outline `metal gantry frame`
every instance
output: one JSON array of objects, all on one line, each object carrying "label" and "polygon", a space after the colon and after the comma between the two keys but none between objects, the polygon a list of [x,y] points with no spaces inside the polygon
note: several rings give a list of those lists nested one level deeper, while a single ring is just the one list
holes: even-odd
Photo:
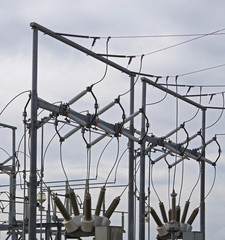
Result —
[{"label": "metal gantry frame", "polygon": [[[134,117],[137,115],[134,111],[134,85],[136,73],[129,70],[109,60],[58,34],[36,23],[29,24],[33,30],[32,71],[31,111],[31,117],[30,132],[31,136],[30,163],[29,194],[29,219],[28,226],[29,240],[36,240],[37,232],[37,227],[46,227],[47,235],[49,238],[49,226],[58,226],[60,231],[62,225],[52,224],[47,223],[42,225],[37,224],[37,188],[38,184],[37,179],[37,132],[40,125],[38,125],[37,113],[38,107],[62,115],[67,116],[75,121],[82,126],[88,125],[90,119],[86,116],[79,113],[71,109],[64,109],[62,112],[62,108],[49,103],[46,101],[38,98],[38,33],[39,31],[63,43],[96,59],[128,75],[130,79],[130,117],[126,120],[129,121],[129,129],[122,129],[121,133],[129,139],[129,155],[128,198],[128,240],[135,240],[135,210],[134,201],[135,197],[134,186],[134,163],[135,159],[134,152],[134,142],[140,143],[140,185],[139,208],[139,240],[145,240],[145,168],[146,142],[148,142],[162,147],[164,144],[176,153],[176,148],[174,143],[162,142],[161,138],[146,136],[145,128],[146,120],[143,113],[142,115],[140,136],[141,142],[134,135]],[[205,130],[206,112],[207,108],[168,89],[156,83],[145,77],[142,77],[142,110],[145,114],[147,84],[155,87],[177,98],[202,110],[202,130],[203,142],[205,138]],[[204,236],[203,240],[205,239],[205,161],[211,162],[204,157],[204,146],[202,149],[203,153],[201,157],[201,174],[200,199],[201,203],[200,208],[200,229]],[[14,203],[16,180],[12,175],[10,178],[10,189],[11,197],[10,206],[9,225],[13,227],[13,219],[15,219],[15,203]],[[115,134],[115,125],[106,122],[98,118],[94,120],[98,125],[98,127],[111,134]],[[13,152],[15,152],[15,127],[7,126],[13,130]],[[191,158],[195,159],[197,158],[191,150],[185,149]],[[15,228],[12,228],[12,240],[16,239]],[[48,195],[48,206],[50,210],[50,195]],[[23,237],[25,240],[25,223],[22,228],[24,232]],[[100,141],[104,137],[101,137],[94,142]],[[49,222],[50,217],[48,214],[47,218]],[[74,129],[73,133],[79,129]],[[6,127],[5,125],[0,125]]]},{"label": "metal gantry frame", "polygon": [[[169,89],[164,87],[145,77],[142,77],[143,85],[146,83],[159,89],[183,101],[187,103],[196,107],[202,111],[202,142],[203,146],[202,151],[202,157],[205,157],[205,146],[204,148],[205,140],[206,120],[206,112],[207,108],[189,99],[184,97],[177,93],[172,91]],[[201,240],[205,240],[205,161],[201,160],[200,163],[201,174],[200,175],[200,223],[200,231],[201,231],[203,235],[203,239]]]},{"label": "metal gantry frame", "polygon": [[16,159],[15,161],[16,155],[16,129],[18,129],[14,126],[9,125],[1,123],[0,122],[0,126],[8,129],[12,130],[12,156],[7,159],[2,165],[1,167],[4,169],[4,164],[11,160],[12,160],[12,165],[10,169],[9,170],[11,171],[9,189],[10,196],[9,197],[9,213],[8,220],[9,222],[8,229],[11,229],[11,234],[10,232],[11,238],[12,240],[16,240],[16,234],[15,230],[14,225],[16,218],[16,210],[15,206],[16,192],[16,170],[15,172],[16,166],[15,168]]},{"label": "metal gantry frame", "polygon": [[[51,106],[37,97],[38,49],[38,31],[50,36],[100,61],[130,76],[130,84],[131,88],[130,95],[130,114],[134,114],[134,81],[135,73],[99,55],[62,36],[57,34],[50,30],[36,23],[32,23],[30,24],[33,29],[33,61],[32,80],[31,123],[31,156],[30,169],[29,204],[30,208],[29,217],[29,240],[35,239],[36,235],[36,210],[37,180],[36,176],[37,166],[37,110],[39,106],[45,109],[58,111],[55,106]],[[134,138],[132,138],[134,133],[133,120],[130,120],[130,129],[129,134],[124,128],[124,132],[129,139],[130,142],[129,147],[129,169],[128,214],[128,240],[134,240],[135,236],[134,235],[134,188],[133,184],[134,174],[134,158],[133,154],[134,150]],[[141,145],[140,182],[139,220],[139,239],[144,240],[145,238],[145,226],[144,222],[145,210],[145,193],[144,189],[145,185],[145,138]],[[146,83],[150,84],[184,101],[201,109],[203,113],[203,121],[202,125],[203,133],[203,137],[205,134],[205,114],[206,108],[176,93],[157,84],[146,78],[142,78],[143,83],[142,100],[142,107],[145,108],[146,94]],[[205,194],[205,162],[201,160],[201,193],[200,197],[201,201],[201,213],[200,217],[201,227],[201,231],[205,234],[205,206],[204,202]],[[102,125],[102,129],[110,130],[111,126],[99,120],[98,122],[98,126]],[[141,136],[143,137],[145,131],[145,118],[142,116]],[[83,122],[87,122],[84,118],[79,115],[77,119],[77,113],[71,113],[76,116],[75,120],[80,119],[81,126]]]},{"label": "metal gantry frame", "polygon": [[[131,86],[133,86],[134,78],[136,74],[111,61],[106,58],[102,57],[91,51],[68,39],[55,33],[52,31],[36,23],[31,23],[30,25],[33,30],[33,44],[32,77],[32,90],[31,97],[32,95],[31,106],[31,146],[32,144],[31,151],[30,174],[29,199],[30,199],[29,205],[30,207],[29,216],[29,240],[35,239],[36,235],[36,206],[37,202],[36,198],[37,192],[37,180],[36,176],[37,166],[37,111],[38,107],[37,100],[37,90],[38,56],[38,30],[80,51],[88,55],[93,57],[102,62],[130,76]],[[132,169],[129,172],[129,189],[128,208],[129,215],[128,232],[128,236],[130,240],[134,239],[134,192],[133,181],[130,180],[134,178],[133,173],[133,160],[131,155],[129,163],[130,164],[129,169]],[[131,101],[130,114],[133,114],[134,105],[134,91],[131,91]],[[130,144],[130,154],[132,154],[133,150],[132,148],[133,144]],[[130,128],[132,129],[133,125],[131,122]]]}]

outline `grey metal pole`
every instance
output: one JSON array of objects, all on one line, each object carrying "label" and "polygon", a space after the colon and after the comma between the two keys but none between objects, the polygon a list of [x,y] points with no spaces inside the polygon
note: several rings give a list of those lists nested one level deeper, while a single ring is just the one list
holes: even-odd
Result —
[{"label": "grey metal pole", "polygon": [[27,209],[27,203],[26,196],[27,198],[26,191],[26,137],[27,139],[26,130],[26,117],[27,115],[24,111],[24,163],[23,182],[24,180],[23,187],[24,187],[23,192],[24,201],[23,206],[23,227],[22,236],[22,240],[26,240],[26,232],[27,216],[27,211],[26,213]]},{"label": "grey metal pole", "polygon": [[[130,240],[134,240],[134,223],[135,219],[134,218],[134,141],[130,139],[129,142],[129,179],[128,198],[128,239]],[[130,95],[130,114],[131,116],[134,112],[134,78],[132,75],[130,78],[130,90],[131,88]],[[133,117],[130,121],[130,124],[129,129],[132,135],[134,135],[134,120]]]},{"label": "grey metal pole", "polygon": [[30,168],[29,189],[29,224],[28,228],[29,232],[29,240],[35,240],[36,238],[36,225],[37,191],[37,157],[37,104],[37,76],[38,54],[38,30],[35,28],[33,28],[33,49],[32,76],[32,83],[31,104],[31,149]]},{"label": "grey metal pole", "polygon": [[50,196],[51,198],[50,193],[50,187],[48,187],[48,198],[47,202],[48,200],[47,206],[48,204],[47,208],[47,212],[46,216],[47,214],[46,219],[47,217],[46,222],[47,222],[46,233],[46,240],[49,240],[50,238],[50,227],[47,225],[51,223],[51,217],[50,212],[51,210],[50,199],[51,201]]},{"label": "grey metal pole", "polygon": [[[16,240],[16,233],[14,228],[13,225],[16,217],[14,216],[16,215],[15,210],[16,212],[15,206],[16,188],[16,183],[15,166],[15,157],[13,157],[12,162],[12,173],[10,177],[10,197],[9,214],[9,225],[12,226],[12,233],[11,238],[12,240]],[[15,152],[15,147],[16,143],[15,142],[16,135],[15,131],[16,131],[13,127],[12,132],[12,153],[14,156]]]},{"label": "grey metal pole", "polygon": [[[145,134],[145,122],[146,122],[144,114],[142,115],[141,132],[141,137],[142,141],[141,146],[140,167],[140,187],[139,206],[139,240],[145,240],[145,139],[143,139],[143,138]],[[145,114],[146,96],[146,82],[142,81],[142,109]]]},{"label": "grey metal pole", "polygon": [[43,194],[43,185],[44,169],[44,150],[43,152],[44,146],[44,127],[42,124],[41,129],[41,168],[40,185],[41,202],[40,205],[40,239],[42,240],[43,228],[42,230],[43,217],[43,213],[42,209],[43,205],[42,201],[43,199],[42,200]]},{"label": "grey metal pole", "polygon": [[[200,163],[201,172],[200,189],[200,231],[202,232],[203,236],[203,240],[205,240],[205,163],[206,162],[202,161]],[[204,145],[205,137],[206,119],[206,110],[204,109],[202,109],[202,131],[203,143]],[[205,157],[205,150],[204,146],[202,150],[203,152],[203,157]]]}]

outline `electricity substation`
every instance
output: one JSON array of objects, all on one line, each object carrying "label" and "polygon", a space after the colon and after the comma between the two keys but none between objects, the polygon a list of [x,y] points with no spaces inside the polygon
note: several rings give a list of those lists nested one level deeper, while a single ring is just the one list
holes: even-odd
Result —
[{"label": "electricity substation", "polygon": [[[3,239],[24,240],[81,239],[110,240],[145,240],[150,239],[148,233],[153,229],[156,233],[153,239],[162,239],[205,240],[206,212],[205,206],[207,202],[206,181],[206,165],[215,170],[221,152],[221,148],[216,136],[206,139],[206,119],[208,107],[192,100],[165,85],[158,83],[161,77],[129,70],[112,61],[109,54],[98,54],[71,40],[67,35],[57,33],[33,22],[31,26],[33,35],[32,54],[32,89],[27,93],[28,97],[24,109],[21,109],[23,133],[20,143],[16,142],[17,127],[0,121],[0,132],[4,130],[10,137],[10,152],[4,150],[1,143],[2,154],[0,163],[2,175],[8,175],[8,184],[1,184],[1,192],[0,199],[2,206],[0,232],[5,234]],[[38,60],[39,32],[53,41],[57,41],[65,46],[90,57],[106,66],[119,72],[127,79],[129,102],[128,110],[124,107],[121,101],[122,95],[117,96],[104,106],[100,107],[95,91],[96,82],[70,97],[68,102],[51,103],[48,99],[43,99],[39,93],[38,84]],[[185,123],[179,123],[162,136],[158,136],[153,133],[149,133],[150,123],[150,117],[146,109],[148,92],[149,88],[159,91],[174,99],[196,109],[200,116],[198,130],[193,134],[189,134]],[[45,169],[44,160],[51,141],[47,144],[44,140],[47,125],[53,126],[54,136],[60,144],[60,158],[62,162],[62,146],[76,135],[85,146],[83,150],[76,142],[76,148],[86,153],[86,170],[82,179],[70,179],[62,163],[62,168],[65,178],[62,182],[45,180]],[[128,157],[122,160],[127,163],[126,182],[117,186],[116,182],[112,183],[110,179],[112,172],[118,170],[120,161],[118,153],[114,165],[108,167],[108,173],[104,180],[91,177],[91,153],[95,147],[104,145],[102,154],[113,139],[119,144],[119,140],[124,139]],[[187,162],[191,163],[199,169],[199,174],[186,200],[181,197],[181,191],[175,187],[175,178],[178,166],[182,166]],[[154,184],[153,168],[162,162],[168,171],[169,184],[167,200],[160,197]],[[81,112],[76,109],[76,105],[87,95],[94,101],[94,108],[85,112]],[[117,107],[120,120],[116,122],[104,121],[104,114]],[[205,149],[213,144],[216,158],[208,159]],[[138,90],[141,97],[139,109],[135,109],[135,95]],[[198,198],[198,205],[190,205],[193,192],[197,192]],[[159,204],[152,204],[150,198],[153,194],[156,198]],[[197,230],[193,226],[196,220],[200,223]],[[181,132],[184,139],[178,141],[177,136]],[[106,202],[106,194],[110,194],[111,202]],[[60,131],[64,127],[68,127],[68,132]],[[120,204],[127,207],[121,211]],[[97,166],[97,172],[101,158],[101,154]],[[137,91],[136,84],[140,86]],[[113,215],[117,216],[115,221]],[[148,180],[150,184],[146,186]]]}]

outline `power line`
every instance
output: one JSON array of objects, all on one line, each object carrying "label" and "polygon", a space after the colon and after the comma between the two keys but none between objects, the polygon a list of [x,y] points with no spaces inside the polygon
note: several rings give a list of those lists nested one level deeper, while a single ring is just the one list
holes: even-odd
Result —
[{"label": "power line", "polygon": [[[163,38],[180,37],[194,37],[192,36],[198,37],[206,35],[206,33],[192,33],[188,34],[167,34],[149,35],[139,35],[115,36],[111,36],[112,39],[126,39],[143,38]],[[109,37],[105,36],[94,36],[82,35],[76,34],[60,33],[56,33],[56,34],[64,36],[72,37],[77,38],[94,39],[105,39]],[[225,35],[225,33],[216,33],[211,36],[221,36]]]}]

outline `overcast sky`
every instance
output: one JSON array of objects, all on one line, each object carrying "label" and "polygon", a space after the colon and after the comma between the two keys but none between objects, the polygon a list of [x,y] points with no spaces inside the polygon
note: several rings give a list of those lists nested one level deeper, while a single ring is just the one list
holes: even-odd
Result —
[{"label": "overcast sky", "polygon": [[[136,56],[128,66],[129,58],[109,58],[126,68],[138,72],[141,65],[141,72],[162,77],[158,82],[165,84],[167,75],[169,84],[175,84],[178,75],[177,83],[188,87],[169,88],[183,95],[187,94],[194,95],[201,93],[208,96],[202,97],[192,97],[191,99],[206,106],[223,107],[224,102],[223,95],[225,83],[224,79],[225,67],[225,47],[224,43],[225,33],[225,2],[221,0],[213,1],[206,0],[194,1],[150,1],[144,0],[102,1],[98,0],[36,1],[6,1],[0,0],[0,80],[1,85],[0,112],[9,101],[18,94],[31,88],[32,62],[32,30],[29,23],[35,22],[58,33],[67,33],[92,37],[99,37],[92,48],[93,38],[69,38],[74,41],[98,53],[106,53],[106,42],[109,35],[108,50],[109,54],[128,56]],[[50,102],[68,101],[87,87],[101,79],[105,71],[105,65],[39,32],[38,96]],[[177,108],[175,97],[167,96],[164,100],[165,93],[149,86],[147,94],[147,103],[152,104],[164,99],[161,103],[146,106],[150,126],[149,132],[159,137],[163,136],[175,128],[177,124],[187,121],[185,125],[190,136],[201,129],[201,111],[196,115],[197,109],[180,101]],[[225,135],[218,135],[218,141],[221,146],[222,153],[218,163],[216,182],[212,192],[206,200],[206,239],[222,239],[225,233],[224,220],[225,206],[224,166]],[[65,168],[69,179],[80,179],[86,177],[86,146],[79,131],[72,137],[63,143],[63,152]],[[100,109],[130,88],[128,76],[109,67],[106,76],[102,82],[94,86],[93,91],[97,98]],[[12,102],[0,116],[0,122],[17,126],[17,146],[23,134],[22,113],[29,94],[25,93]],[[59,157],[59,141],[57,136],[50,146],[46,154],[45,165],[45,181],[65,180]],[[224,115],[221,116],[221,110],[207,110],[206,125],[210,127],[206,130],[206,141],[218,134],[225,134]],[[153,178],[156,188],[168,208],[167,188],[168,168],[164,161],[154,165]],[[111,167],[115,161],[118,148],[115,138],[104,153],[104,159],[100,162],[98,182],[104,182]],[[198,177],[198,164],[192,160],[185,165],[184,184],[181,203],[182,208],[194,184]],[[94,114],[94,99],[89,93],[70,107],[78,112],[87,111]],[[128,164],[126,153],[120,163],[116,177],[117,184],[127,184]],[[95,176],[96,167],[99,156],[109,139],[105,139],[92,150],[91,178]],[[122,110],[117,104],[114,108],[102,115],[102,119],[111,123],[121,122]],[[1,129],[0,147],[11,151],[10,138],[6,130]],[[139,78],[135,87],[135,111],[141,107],[141,82]],[[206,157],[213,161],[218,157],[218,146],[213,142],[207,149]],[[214,172],[213,167],[207,165],[206,173],[206,193],[210,188],[213,182]],[[55,132],[54,125],[48,124],[45,129],[45,148]],[[129,113],[129,93],[121,98],[121,103],[128,117]],[[194,192],[192,210],[199,205],[199,185]],[[127,147],[127,139],[121,137],[119,147],[119,157]],[[181,177],[181,166],[177,166],[176,191],[179,192]],[[127,191],[123,196],[118,210],[124,210],[127,205]],[[107,204],[124,189],[121,188],[109,191],[113,194],[107,199]],[[153,190],[151,196],[152,206],[158,210],[158,201]],[[189,145],[192,150],[202,144],[200,138]],[[186,136],[181,132],[178,136],[178,142],[184,141]],[[140,115],[135,122],[135,128],[140,129]],[[68,132],[72,127],[66,127],[60,131],[62,135]],[[3,182],[7,183],[8,179],[5,175],[0,175]],[[194,226],[194,230],[199,231],[199,219]],[[24,157],[20,156],[21,171]],[[146,185],[148,181],[148,171],[146,170]],[[6,153],[2,151],[0,156],[4,158]],[[152,238],[154,239],[156,233],[153,229]],[[41,116],[46,116],[50,113],[44,112]],[[151,228],[156,229],[154,221]],[[141,54],[144,56],[141,63]],[[211,34],[206,36],[198,34]],[[171,156],[170,161],[175,161]],[[89,135],[85,133],[87,140]],[[112,174],[110,181],[114,178]],[[80,191],[82,197],[84,192]]]}]

